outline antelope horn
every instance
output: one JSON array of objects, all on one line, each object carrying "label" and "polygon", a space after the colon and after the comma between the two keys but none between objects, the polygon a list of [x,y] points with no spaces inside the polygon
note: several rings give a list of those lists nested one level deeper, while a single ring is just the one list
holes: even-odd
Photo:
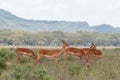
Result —
[{"label": "antelope horn", "polygon": [[90,43],[93,45],[94,45],[94,43]]}]

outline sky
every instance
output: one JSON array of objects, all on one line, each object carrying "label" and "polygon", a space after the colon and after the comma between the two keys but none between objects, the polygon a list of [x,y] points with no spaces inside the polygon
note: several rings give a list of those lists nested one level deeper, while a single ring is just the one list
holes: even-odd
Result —
[{"label": "sky", "polygon": [[47,20],[68,21],[84,21],[88,22],[88,24],[92,26],[102,24],[108,24],[113,26],[114,27],[120,27],[120,0],[0,0],[0,9],[4,9],[19,17],[26,18],[24,19],[41,20]]}]

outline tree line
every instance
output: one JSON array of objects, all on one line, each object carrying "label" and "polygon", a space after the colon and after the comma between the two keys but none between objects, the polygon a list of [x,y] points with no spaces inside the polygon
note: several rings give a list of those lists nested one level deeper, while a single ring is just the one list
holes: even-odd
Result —
[{"label": "tree line", "polygon": [[120,33],[108,33],[92,32],[86,32],[78,31],[73,33],[61,31],[53,31],[51,32],[47,31],[35,32],[25,31],[17,30],[1,29],[0,32],[0,45],[13,45],[13,46],[15,45],[20,46],[18,45],[25,46],[25,45],[32,46],[60,46],[62,44],[61,41],[62,40],[63,40],[67,41],[69,45],[78,46],[89,46],[91,43],[92,42],[98,45],[99,46],[120,46]]}]

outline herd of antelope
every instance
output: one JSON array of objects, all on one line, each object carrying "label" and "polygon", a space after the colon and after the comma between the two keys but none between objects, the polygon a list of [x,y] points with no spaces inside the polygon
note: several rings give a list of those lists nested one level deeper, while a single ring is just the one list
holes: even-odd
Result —
[{"label": "herd of antelope", "polygon": [[66,41],[62,40],[63,46],[62,44],[62,48],[58,50],[58,49],[51,50],[43,49],[38,50],[38,52],[37,57],[32,50],[27,48],[18,48],[16,49],[17,59],[17,63],[20,63],[20,60],[22,56],[26,56],[28,57],[28,61],[30,62],[30,58],[36,59],[35,60],[34,64],[36,65],[41,59],[43,57],[48,57],[46,58],[50,57],[54,58],[57,64],[59,64],[59,58],[65,51],[66,55],[66,59],[67,61],[70,57],[70,55],[74,55],[74,56],[78,57],[78,58],[81,62],[84,58],[85,62],[85,67],[88,68],[90,63],[95,59],[97,58],[101,63],[102,56],[102,52],[100,50],[96,49],[96,46],[93,42],[92,45],[91,44],[90,48],[81,48],[81,49],[73,47],[69,47],[69,46]]}]

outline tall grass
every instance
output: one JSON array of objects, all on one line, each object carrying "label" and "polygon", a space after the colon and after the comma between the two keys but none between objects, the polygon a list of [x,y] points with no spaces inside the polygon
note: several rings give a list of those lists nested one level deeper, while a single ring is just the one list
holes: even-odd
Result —
[{"label": "tall grass", "polygon": [[[119,48],[113,49],[101,49],[103,56],[102,62],[100,65],[99,62],[97,60],[92,62],[90,65],[89,69],[85,69],[85,68],[84,64],[80,62],[73,56],[72,55],[69,61],[65,61],[65,54],[62,55],[59,60],[60,60],[60,64],[58,66],[55,62],[54,59],[49,59],[43,58],[40,63],[39,62],[35,68],[34,64],[34,60],[30,60],[32,61],[29,63],[26,62],[28,61],[24,61],[25,58],[21,58],[23,59],[24,62],[22,62],[19,64],[16,63],[16,59],[15,50],[13,49],[9,49],[9,48],[7,49],[0,49],[0,57],[1,57],[7,61],[7,62],[10,61],[12,65],[6,65],[6,67],[2,69],[0,69],[1,74],[0,79],[1,80],[120,80],[120,50]],[[36,51],[35,54],[37,51],[36,49],[32,49]],[[2,54],[4,53],[4,58]]]}]

